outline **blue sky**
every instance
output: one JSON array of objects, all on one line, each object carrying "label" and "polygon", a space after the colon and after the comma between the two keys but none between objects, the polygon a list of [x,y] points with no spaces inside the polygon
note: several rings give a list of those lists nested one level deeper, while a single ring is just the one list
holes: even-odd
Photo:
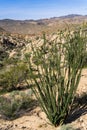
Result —
[{"label": "blue sky", "polygon": [[0,19],[10,18],[11,19],[36,19],[45,18],[56,17],[69,14],[80,14],[87,15],[87,0],[0,0]]}]

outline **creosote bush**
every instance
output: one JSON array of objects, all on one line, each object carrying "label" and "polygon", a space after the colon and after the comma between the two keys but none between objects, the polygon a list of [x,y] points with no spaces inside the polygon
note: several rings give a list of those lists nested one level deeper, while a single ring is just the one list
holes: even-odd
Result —
[{"label": "creosote bush", "polygon": [[49,40],[47,40],[45,34],[43,36],[43,41],[44,41],[43,45],[40,46],[36,48],[35,48],[32,43],[32,53],[28,55],[27,56],[29,67],[29,75],[32,84],[35,84],[35,87],[32,87],[32,89],[38,100],[40,104],[42,109],[45,113],[52,124],[56,126],[63,124],[69,114],[72,107],[74,98],[80,79],[84,61],[85,59],[84,55],[86,50],[86,36],[79,30],[77,31],[72,33],[68,32],[64,34],[62,31],[56,35],[59,35],[53,40],[49,42]]},{"label": "creosote bush", "polygon": [[3,117],[7,119],[12,119],[10,120],[17,118],[18,117],[18,113],[20,109],[22,101],[21,103],[19,99],[15,99],[13,96],[13,99],[7,98],[3,96],[1,97],[0,98],[0,113],[2,116]]},{"label": "creosote bush", "polygon": [[27,93],[26,93],[22,91],[23,92],[18,91],[14,91],[10,93],[6,96],[7,95],[3,96],[5,95],[0,96],[0,112],[1,116],[8,120],[12,120],[19,117],[20,115],[21,110],[25,110],[29,108],[32,108],[32,104],[33,100],[31,96],[30,91]]},{"label": "creosote bush", "polygon": [[17,86],[18,85],[23,82],[25,82],[25,77],[27,77],[27,71],[28,73],[27,66],[24,64],[23,63],[19,64],[13,65],[9,68],[7,68],[9,69],[4,72],[0,74],[0,84],[2,91],[12,91],[18,89]]}]

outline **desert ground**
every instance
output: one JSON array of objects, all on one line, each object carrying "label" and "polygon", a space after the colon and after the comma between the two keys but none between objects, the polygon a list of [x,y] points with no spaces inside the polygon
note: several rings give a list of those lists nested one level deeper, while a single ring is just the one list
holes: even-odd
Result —
[{"label": "desert ground", "polygon": [[[62,126],[55,127],[53,126],[52,125],[46,117],[45,113],[40,109],[39,104],[38,106],[35,102],[35,107],[30,109],[30,110],[25,111],[27,112],[22,112],[20,117],[12,121],[8,121],[4,119],[3,120],[0,116],[0,130],[62,130]],[[67,122],[65,126],[69,126],[69,125],[73,127],[76,130],[87,130],[87,97],[84,98],[84,95],[82,99],[80,99],[80,102],[82,102],[81,106],[74,111],[73,114],[72,114],[68,117]],[[83,69],[82,74],[81,80],[79,84],[79,86],[77,90],[77,95],[79,96],[83,95],[87,93],[87,69]],[[84,102],[86,102],[86,106],[84,108],[83,105],[84,107]]]}]

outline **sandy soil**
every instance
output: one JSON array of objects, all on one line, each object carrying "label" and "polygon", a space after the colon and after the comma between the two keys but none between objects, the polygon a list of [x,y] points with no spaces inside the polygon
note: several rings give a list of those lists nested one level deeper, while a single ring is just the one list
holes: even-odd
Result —
[{"label": "sandy soil", "polygon": [[[56,127],[56,128],[50,124],[49,120],[46,117],[45,113],[41,111],[40,107],[38,106],[36,106],[33,110],[29,111],[27,110],[24,114],[23,113],[21,117],[17,119],[12,121],[8,121],[4,120],[1,118],[0,119],[0,130],[60,130],[61,127]],[[82,107],[82,106],[75,110],[72,116],[70,116],[67,120],[68,124],[67,125],[69,124],[73,126],[76,130],[87,130],[87,104],[86,107]],[[86,93],[87,93],[87,69],[84,69],[82,73],[81,82],[80,80],[79,86],[77,92],[78,96],[79,95]],[[87,102],[87,97],[86,100]]]}]

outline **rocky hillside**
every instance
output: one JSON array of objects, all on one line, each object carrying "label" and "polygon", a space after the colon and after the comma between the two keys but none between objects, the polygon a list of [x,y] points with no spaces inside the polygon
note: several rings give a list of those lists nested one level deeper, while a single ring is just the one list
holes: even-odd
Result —
[{"label": "rocky hillside", "polygon": [[72,14],[70,15],[58,17],[55,17],[48,19],[31,20],[14,20],[8,19],[0,20],[0,27],[4,29],[9,32],[13,33],[26,34],[31,34],[36,35],[34,34],[39,34],[44,31],[49,32],[54,32],[58,30],[59,29],[64,28],[68,26],[72,27],[72,25],[76,27],[78,24],[82,24],[83,22],[87,22],[87,15],[84,16],[80,15]]},{"label": "rocky hillside", "polygon": [[6,31],[6,30],[0,27],[0,34],[7,32]]}]

